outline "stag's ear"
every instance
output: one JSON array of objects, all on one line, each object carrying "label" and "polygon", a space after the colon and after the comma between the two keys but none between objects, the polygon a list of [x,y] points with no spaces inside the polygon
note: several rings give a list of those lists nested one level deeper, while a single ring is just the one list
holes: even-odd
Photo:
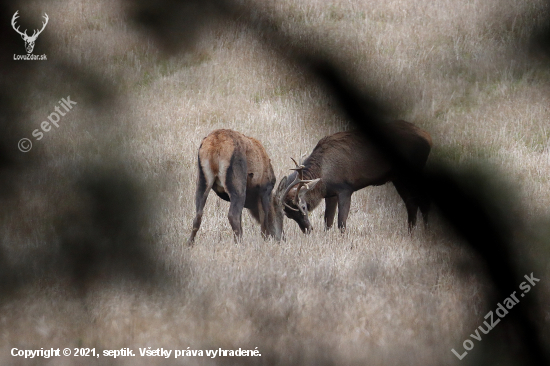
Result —
[{"label": "stag's ear", "polygon": [[302,187],[299,192],[298,195],[299,198],[303,198],[307,192],[313,189],[321,180],[321,178],[316,178],[318,179],[313,180]]},{"label": "stag's ear", "polygon": [[286,176],[284,176],[280,181],[275,194],[278,200],[282,201],[283,197],[282,196],[284,193],[286,189],[288,184],[287,183],[288,177]]},{"label": "stag's ear", "polygon": [[314,188],[316,184],[317,185],[321,180],[321,178],[318,178],[312,181],[312,182],[307,184],[308,188],[308,190],[310,190]]}]

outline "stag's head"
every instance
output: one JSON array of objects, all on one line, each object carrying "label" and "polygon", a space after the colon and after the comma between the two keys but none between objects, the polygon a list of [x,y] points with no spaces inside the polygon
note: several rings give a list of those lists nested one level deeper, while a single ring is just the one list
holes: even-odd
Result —
[{"label": "stag's head", "polygon": [[16,19],[19,18],[18,11],[13,15],[11,23],[13,28],[16,32],[20,34],[25,43],[25,47],[28,54],[32,53],[37,38],[44,29],[47,24],[49,19],[47,13],[43,16],[45,20],[43,23],[42,29],[38,30],[34,30],[33,34],[30,36],[27,35],[27,29],[23,32],[19,31],[19,26],[16,27]]},{"label": "stag's head", "polygon": [[295,180],[289,184],[284,192],[283,197],[284,212],[287,217],[297,222],[302,232],[309,233],[312,229],[309,219],[308,209],[309,210],[306,198],[306,194],[314,188],[315,186],[321,179],[319,178],[312,180],[303,180],[303,170],[306,166],[296,163],[295,159],[292,159],[296,166],[296,167],[290,170],[298,171]]}]

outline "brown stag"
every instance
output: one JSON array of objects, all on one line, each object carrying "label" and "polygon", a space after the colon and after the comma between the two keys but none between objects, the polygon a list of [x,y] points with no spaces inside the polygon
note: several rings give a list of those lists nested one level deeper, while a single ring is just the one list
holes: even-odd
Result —
[{"label": "brown stag", "polygon": [[283,234],[283,194],[287,184],[287,177],[282,178],[274,195],[272,193],[276,180],[270,160],[263,146],[258,140],[229,129],[220,129],[214,131],[204,138],[198,152],[198,175],[195,200],[196,206],[196,214],[191,235],[188,241],[189,246],[193,243],[201,223],[204,207],[209,193],[212,188],[220,198],[230,202],[228,218],[236,239],[243,237],[241,220],[243,207],[249,210],[253,218],[261,224],[261,232],[264,237],[270,236],[279,241]]},{"label": "brown stag", "polygon": [[[417,212],[420,207],[425,224],[427,224],[430,202],[422,188],[418,182],[432,146],[431,136],[425,131],[406,121],[395,121],[387,125],[393,140],[399,144],[399,149],[410,164],[407,174],[393,166],[373,144],[356,132],[341,132],[327,136],[320,140],[309,157],[300,165],[296,163],[296,171],[288,177],[289,184],[284,195],[284,209],[286,216],[296,221],[303,232],[308,232],[312,229],[307,213],[316,208],[324,197],[326,206],[324,218],[326,229],[331,228],[338,206],[338,227],[344,232],[350,207],[353,192],[372,185],[381,185],[391,181],[407,207],[409,232],[415,226]],[[303,190],[304,180],[309,181],[318,179],[322,182],[316,185],[315,189]]]}]

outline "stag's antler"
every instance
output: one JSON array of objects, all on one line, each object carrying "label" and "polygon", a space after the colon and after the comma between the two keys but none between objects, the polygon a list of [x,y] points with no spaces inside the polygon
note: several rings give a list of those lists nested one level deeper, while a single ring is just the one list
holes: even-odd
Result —
[{"label": "stag's antler", "polygon": [[295,163],[296,167],[289,170],[294,170],[298,172],[298,174],[295,179],[287,188],[283,195],[282,194],[283,200],[283,204],[288,208],[295,211],[299,211],[299,210],[289,206],[284,201],[287,195],[294,186],[298,185],[297,192],[293,202],[298,206],[298,194],[304,186],[308,191],[310,188],[309,184],[313,182],[317,182],[320,178],[313,180],[303,180],[303,170],[305,167],[300,159],[300,165],[291,157],[292,161]]},{"label": "stag's antler", "polygon": [[34,30],[33,35],[30,37],[28,38],[35,39],[36,39],[40,33],[44,30],[48,22],[49,18],[47,14],[45,12],[45,15],[43,17],[45,20],[46,21],[42,23],[43,25],[42,29],[40,31],[36,30]]},{"label": "stag's antler", "polygon": [[[311,181],[305,181],[303,178],[303,170],[305,167],[302,163],[302,159],[300,159],[300,164],[297,163],[294,158],[291,157],[291,159],[297,167],[289,169],[292,170],[297,171],[298,175],[294,182],[291,184],[287,190],[289,191],[294,185],[299,184],[298,189],[297,187],[297,192],[299,192],[303,185]],[[295,198],[294,202],[297,206],[298,202],[298,195],[296,195]],[[286,197],[286,194],[283,196]]]},{"label": "stag's antler", "polygon": [[295,163],[296,167],[294,168],[290,168],[290,170],[294,170],[297,171],[300,177],[300,179],[303,179],[303,170],[305,167],[306,166],[302,165],[302,161],[300,159],[300,164],[298,164],[291,156],[291,160]]},{"label": "stag's antler", "polygon": [[11,24],[14,30],[18,33],[23,37],[29,38],[28,37],[27,33],[26,35],[26,29],[24,33],[23,34],[20,30],[19,32],[19,27],[18,25],[16,29],[16,19],[20,18],[19,17],[18,13],[18,9],[13,16],[12,19]]}]

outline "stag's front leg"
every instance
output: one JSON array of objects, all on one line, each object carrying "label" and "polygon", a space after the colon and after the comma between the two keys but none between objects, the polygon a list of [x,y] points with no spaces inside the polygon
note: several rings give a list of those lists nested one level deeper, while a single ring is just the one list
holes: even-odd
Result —
[{"label": "stag's front leg", "polygon": [[327,230],[331,228],[333,224],[337,206],[338,204],[338,197],[336,196],[332,196],[334,197],[329,197],[325,198],[325,204],[326,206],[324,218],[325,222],[325,230]]},{"label": "stag's front leg", "polygon": [[414,192],[414,187],[409,183],[399,180],[395,180],[393,183],[404,202],[407,210],[408,220],[408,232],[412,234],[412,230],[416,224],[416,219],[417,213],[419,206],[413,192]]},{"label": "stag's front leg", "polygon": [[430,199],[425,192],[421,192],[422,195],[420,199],[419,207],[423,217],[424,227],[426,229],[428,225],[428,219],[431,203]]},{"label": "stag's front leg", "polygon": [[341,232],[345,232],[347,219],[350,209],[352,192],[348,191],[343,191],[338,194],[338,227]]}]

